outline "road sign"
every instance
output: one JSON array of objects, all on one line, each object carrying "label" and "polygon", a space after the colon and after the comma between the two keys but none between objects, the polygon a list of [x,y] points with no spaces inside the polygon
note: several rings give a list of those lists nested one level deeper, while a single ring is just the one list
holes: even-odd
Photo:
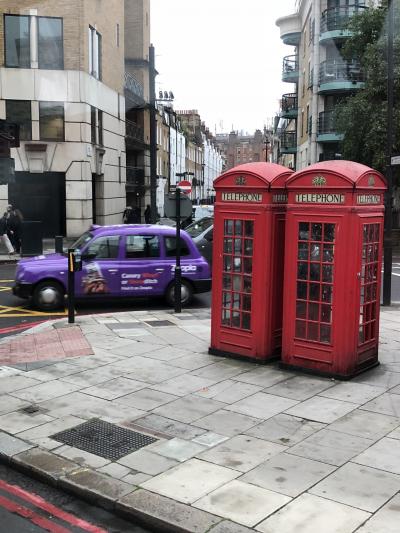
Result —
[{"label": "road sign", "polygon": [[391,157],[391,164],[392,166],[396,165],[400,165],[400,155],[396,156]]},{"label": "road sign", "polygon": [[187,180],[181,180],[177,185],[181,190],[184,193],[188,195],[192,192],[192,187],[191,183]]},{"label": "road sign", "polygon": [[[164,208],[165,216],[172,219],[176,219],[176,201],[175,194],[174,194],[164,196]],[[185,195],[181,194],[180,215],[182,219],[189,218],[192,214],[192,203],[190,199]]]}]

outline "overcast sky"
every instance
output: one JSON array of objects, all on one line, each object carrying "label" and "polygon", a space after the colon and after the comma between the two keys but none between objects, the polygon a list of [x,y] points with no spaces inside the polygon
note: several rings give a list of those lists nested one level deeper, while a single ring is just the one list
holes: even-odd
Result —
[{"label": "overcast sky", "polygon": [[282,57],[292,53],[293,48],[285,45],[281,42],[279,29],[275,24],[276,19],[294,12],[294,0],[151,0],[151,38],[156,52],[156,67],[159,72],[157,79],[157,89],[172,90],[175,96],[174,109],[196,109],[212,132],[228,132],[232,129],[251,133],[267,124],[278,110],[281,94],[292,91],[293,85],[281,83]]}]

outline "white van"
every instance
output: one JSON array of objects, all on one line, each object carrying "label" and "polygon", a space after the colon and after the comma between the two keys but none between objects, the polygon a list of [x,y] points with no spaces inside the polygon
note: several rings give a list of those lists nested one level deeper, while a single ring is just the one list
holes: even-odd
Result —
[{"label": "white van", "polygon": [[201,219],[207,217],[213,217],[214,215],[214,205],[194,205],[192,211],[192,220],[193,222]]}]

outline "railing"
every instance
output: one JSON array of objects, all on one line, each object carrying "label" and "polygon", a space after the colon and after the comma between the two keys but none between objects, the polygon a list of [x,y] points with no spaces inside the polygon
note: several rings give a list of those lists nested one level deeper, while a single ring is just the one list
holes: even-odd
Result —
[{"label": "railing", "polygon": [[336,120],[336,114],[334,110],[326,111],[319,113],[318,124],[318,134],[320,135],[333,133],[337,133]]},{"label": "railing", "polygon": [[128,120],[126,120],[126,141],[128,146],[132,143],[137,143],[135,142],[143,143],[144,141],[144,131],[142,127],[136,123],[132,121]]},{"label": "railing", "polygon": [[368,9],[368,6],[352,5],[347,5],[349,6],[334,7],[326,10],[322,13],[321,18],[321,34],[326,32],[345,29],[348,22],[351,17],[362,12],[366,9]]},{"label": "railing", "polygon": [[142,85],[137,81],[135,77],[127,72],[125,72],[125,89],[129,91],[142,99],[144,98],[144,93]]},{"label": "railing", "polygon": [[290,55],[292,56],[287,56],[283,58],[283,75],[289,75],[293,74],[298,73],[299,68],[298,57],[297,55]]},{"label": "railing", "polygon": [[290,94],[286,94],[282,95],[281,105],[281,109],[283,113],[285,113],[296,112],[298,107],[298,101],[296,93],[288,93]]},{"label": "railing", "polygon": [[326,83],[343,81],[344,82],[349,81],[353,83],[363,82],[365,78],[359,63],[356,61],[346,61],[328,60],[330,61],[325,61],[320,64],[319,81],[320,85]]},{"label": "railing", "polygon": [[281,151],[283,152],[288,150],[292,150],[297,148],[297,132],[295,131],[290,131],[288,132],[284,132],[280,134],[280,141]]},{"label": "railing", "polygon": [[127,166],[126,169],[126,182],[128,185],[137,186],[143,186],[144,184],[145,172],[143,167],[131,167]]}]

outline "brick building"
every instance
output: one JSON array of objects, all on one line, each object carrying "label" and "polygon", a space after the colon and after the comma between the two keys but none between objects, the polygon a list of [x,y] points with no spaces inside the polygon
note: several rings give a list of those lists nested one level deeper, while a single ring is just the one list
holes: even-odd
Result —
[{"label": "brick building", "polygon": [[20,147],[11,150],[16,166],[16,182],[0,188],[0,212],[9,201],[21,209],[26,219],[43,221],[45,235],[62,234],[72,236],[80,234],[94,221],[101,224],[120,222],[125,202],[125,123],[124,0],[2,0],[0,7],[0,118],[20,125],[21,140]]},{"label": "brick building", "polygon": [[218,147],[223,153],[226,161],[224,170],[228,170],[240,164],[252,162],[267,161],[267,148],[265,136],[261,130],[256,130],[254,135],[243,135],[234,130],[228,134],[217,134],[216,139]]}]

